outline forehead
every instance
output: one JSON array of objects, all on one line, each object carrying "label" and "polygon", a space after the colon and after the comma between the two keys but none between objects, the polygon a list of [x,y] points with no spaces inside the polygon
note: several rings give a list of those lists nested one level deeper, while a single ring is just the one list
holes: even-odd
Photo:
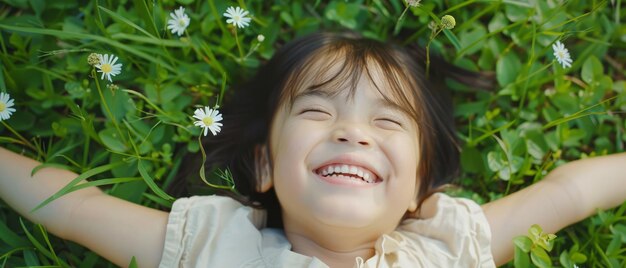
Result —
[{"label": "forehead", "polygon": [[377,90],[386,103],[396,107],[410,115],[416,114],[417,100],[417,85],[407,71],[401,69],[397,59],[390,59],[384,55],[362,53],[364,54],[351,53],[345,48],[325,51],[312,55],[299,70],[294,70],[287,81],[281,98],[282,102],[290,106],[295,100],[297,96],[322,93],[321,94],[332,97],[345,92],[349,98],[353,97],[361,79],[369,82],[371,86]]}]

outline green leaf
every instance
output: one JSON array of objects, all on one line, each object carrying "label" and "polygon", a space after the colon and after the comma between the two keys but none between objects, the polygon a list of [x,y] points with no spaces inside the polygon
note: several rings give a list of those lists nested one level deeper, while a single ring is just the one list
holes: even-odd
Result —
[{"label": "green leaf", "polygon": [[496,64],[496,76],[499,86],[505,86],[515,81],[520,72],[521,68],[521,63],[517,55],[511,52],[506,54],[499,59]]},{"label": "green leaf", "polygon": [[133,256],[129,265],[127,266],[130,268],[137,268],[139,267],[136,260],[135,256]]},{"label": "green leaf", "polygon": [[124,143],[116,130],[112,128],[108,128],[104,130],[103,130],[98,133],[98,135],[101,140],[106,147],[115,152],[125,152],[129,149],[128,148],[125,143]]},{"label": "green leaf", "polygon": [[505,7],[505,12],[506,16],[511,22],[515,22],[527,19],[531,10],[532,6],[528,3],[524,1],[507,1]]},{"label": "green leaf", "polygon": [[533,247],[531,250],[531,259],[533,264],[541,268],[547,268],[552,267],[551,259],[547,253],[543,248],[539,247]]},{"label": "green leaf", "polygon": [[458,52],[459,51],[461,50],[461,45],[459,40],[453,32],[448,29],[444,29],[443,32],[448,39]]},{"label": "green leaf", "polygon": [[515,247],[514,252],[514,267],[517,268],[527,268],[531,267],[530,264],[530,259],[528,253],[523,251],[520,247]]},{"label": "green leaf", "polygon": [[[130,98],[128,93],[123,90],[116,90],[114,91],[107,88],[102,88],[105,103],[101,103],[101,107],[103,114],[107,115],[108,119],[113,119],[119,123],[130,111],[135,111],[135,105],[134,101]],[[105,105],[107,105],[109,110],[111,111],[111,116],[107,111]]]},{"label": "green leaf", "polygon": [[457,51],[461,50],[460,53],[464,54],[462,55],[476,53],[482,49],[485,43],[485,38],[487,34],[485,27],[481,24],[473,24],[470,30],[459,33],[459,41],[461,49],[457,49]]},{"label": "green leaf", "polygon": [[622,245],[622,242],[620,236],[614,236],[611,240],[607,247],[606,245],[606,249],[605,251],[607,255],[614,255],[618,253],[619,252]]},{"label": "green leaf", "polygon": [[465,145],[461,153],[461,162],[463,170],[471,172],[479,172],[483,171],[484,167],[483,159],[481,153],[474,147],[472,147]]},{"label": "green leaf", "polygon": [[[2,241],[12,247],[21,247],[28,246],[28,242],[25,240],[20,236],[11,230],[6,224],[4,220],[0,222],[0,241]],[[1,257],[0,260],[2,259]]]},{"label": "green leaf", "polygon": [[504,168],[505,166],[502,159],[502,154],[492,151],[487,154],[487,163],[490,170],[496,172]]},{"label": "green leaf", "polygon": [[41,15],[41,14],[45,8],[46,5],[45,0],[29,0],[29,2],[31,6],[35,12],[35,13],[39,18]]},{"label": "green leaf", "polygon": [[36,256],[35,250],[31,250],[30,247],[28,250],[24,250],[23,253],[24,260],[27,266],[30,267],[37,267],[41,265],[37,255]]},{"label": "green leaf", "polygon": [[572,268],[574,267],[574,263],[571,260],[569,255],[567,251],[563,251],[560,255],[559,260],[561,264],[562,265],[566,268]]},{"label": "green leaf", "polygon": [[538,240],[541,235],[543,231],[541,227],[537,224],[534,224],[529,228],[528,233],[529,237],[534,241]]},{"label": "green leaf", "polygon": [[493,17],[490,22],[489,21],[488,28],[489,32],[495,32],[501,29],[506,27],[508,24],[508,22],[506,18],[502,12],[497,12]]},{"label": "green leaf", "polygon": [[582,67],[581,74],[581,76],[582,80],[589,84],[593,82],[602,75],[603,71],[603,68],[601,62],[593,55],[592,55],[586,59]]},{"label": "green leaf", "polygon": [[571,260],[576,263],[583,263],[587,261],[587,259],[586,255],[583,254],[578,252],[573,252],[570,257]]},{"label": "green leaf", "polygon": [[330,20],[338,22],[342,25],[350,29],[355,29],[357,26],[357,20],[359,13],[361,9],[360,5],[355,3],[337,2],[331,2],[327,7],[325,11],[325,17]]},{"label": "green leaf", "polygon": [[613,226],[612,225],[611,231],[612,233],[621,238],[622,243],[626,243],[626,225],[622,224],[617,224]]},{"label": "green leaf", "polygon": [[524,236],[518,236],[514,238],[513,241],[516,247],[522,250],[523,252],[528,253],[529,253],[533,244],[531,240],[528,237]]}]

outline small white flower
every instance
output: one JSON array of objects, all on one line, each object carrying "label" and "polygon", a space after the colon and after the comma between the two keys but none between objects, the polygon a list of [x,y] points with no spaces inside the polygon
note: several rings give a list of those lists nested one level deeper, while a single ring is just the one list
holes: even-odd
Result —
[{"label": "small white flower", "polygon": [[181,7],[173,12],[170,13],[170,15],[171,19],[168,20],[168,24],[167,28],[171,30],[172,34],[176,34],[181,37],[187,27],[189,26],[190,22],[190,18],[184,13],[185,9],[181,6]]},{"label": "small white flower", "polygon": [[257,37],[257,39],[259,42],[263,42],[265,40],[265,36],[261,34],[260,33]]},{"label": "small white flower", "polygon": [[239,7],[234,7],[230,6],[232,7],[228,7],[226,11],[223,15],[224,16],[230,18],[225,21],[240,28],[243,28],[248,26],[251,20],[252,19],[246,16],[250,13],[249,12]]},{"label": "small white flower", "polygon": [[15,108],[11,108],[14,104],[14,100],[9,97],[11,96],[7,93],[1,92],[0,95],[0,121],[9,119],[12,116],[10,115],[16,111],[16,109]]},{"label": "small white flower", "polygon": [[570,68],[573,61],[571,57],[567,48],[565,48],[563,44],[559,41],[558,41],[552,45],[552,47],[554,51],[554,55],[559,63],[565,68]]},{"label": "small white flower", "polygon": [[420,5],[421,0],[406,0],[407,4],[412,7],[416,7]]},{"label": "small white flower", "polygon": [[122,65],[121,63],[117,63],[118,57],[112,54],[98,54],[99,60],[99,64],[94,65],[98,70],[98,72],[102,73],[101,80],[106,76],[108,81],[112,82],[111,77],[120,74]]},{"label": "small white flower", "polygon": [[204,137],[208,134],[209,129],[213,135],[217,135],[217,133],[221,131],[222,123],[219,122],[223,119],[222,116],[217,109],[212,109],[207,106],[205,107],[196,109],[194,113],[194,118],[199,120],[194,122],[194,125],[204,128]]}]

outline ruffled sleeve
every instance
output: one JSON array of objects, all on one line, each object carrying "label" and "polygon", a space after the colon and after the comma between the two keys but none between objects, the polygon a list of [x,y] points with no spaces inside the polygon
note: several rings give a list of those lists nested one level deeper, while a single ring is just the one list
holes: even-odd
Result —
[{"label": "ruffled sleeve", "polygon": [[480,206],[471,200],[462,198],[454,198],[438,193],[430,198],[435,198],[436,212],[430,219],[407,219],[393,232],[387,235],[383,235],[376,243],[376,255],[365,263],[359,264],[357,259],[357,267],[496,267],[493,258],[490,245],[491,241],[491,234],[488,222]]},{"label": "ruffled sleeve", "polygon": [[[182,267],[219,267],[211,265],[232,264],[234,268],[242,263],[257,261],[260,257],[258,250],[261,239],[260,229],[265,221],[265,214],[260,211],[247,207],[228,197],[216,196],[195,196],[188,198],[178,199],[173,205],[168,220],[164,249],[159,267],[163,268]],[[249,241],[244,244],[240,241]]]}]

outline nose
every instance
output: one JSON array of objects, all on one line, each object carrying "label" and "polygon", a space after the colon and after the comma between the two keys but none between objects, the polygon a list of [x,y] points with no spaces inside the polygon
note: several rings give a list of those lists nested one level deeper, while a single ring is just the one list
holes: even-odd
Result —
[{"label": "nose", "polygon": [[353,125],[346,125],[338,128],[334,130],[333,135],[333,140],[338,143],[358,145],[368,147],[372,144],[372,140],[370,136],[363,129]]}]

